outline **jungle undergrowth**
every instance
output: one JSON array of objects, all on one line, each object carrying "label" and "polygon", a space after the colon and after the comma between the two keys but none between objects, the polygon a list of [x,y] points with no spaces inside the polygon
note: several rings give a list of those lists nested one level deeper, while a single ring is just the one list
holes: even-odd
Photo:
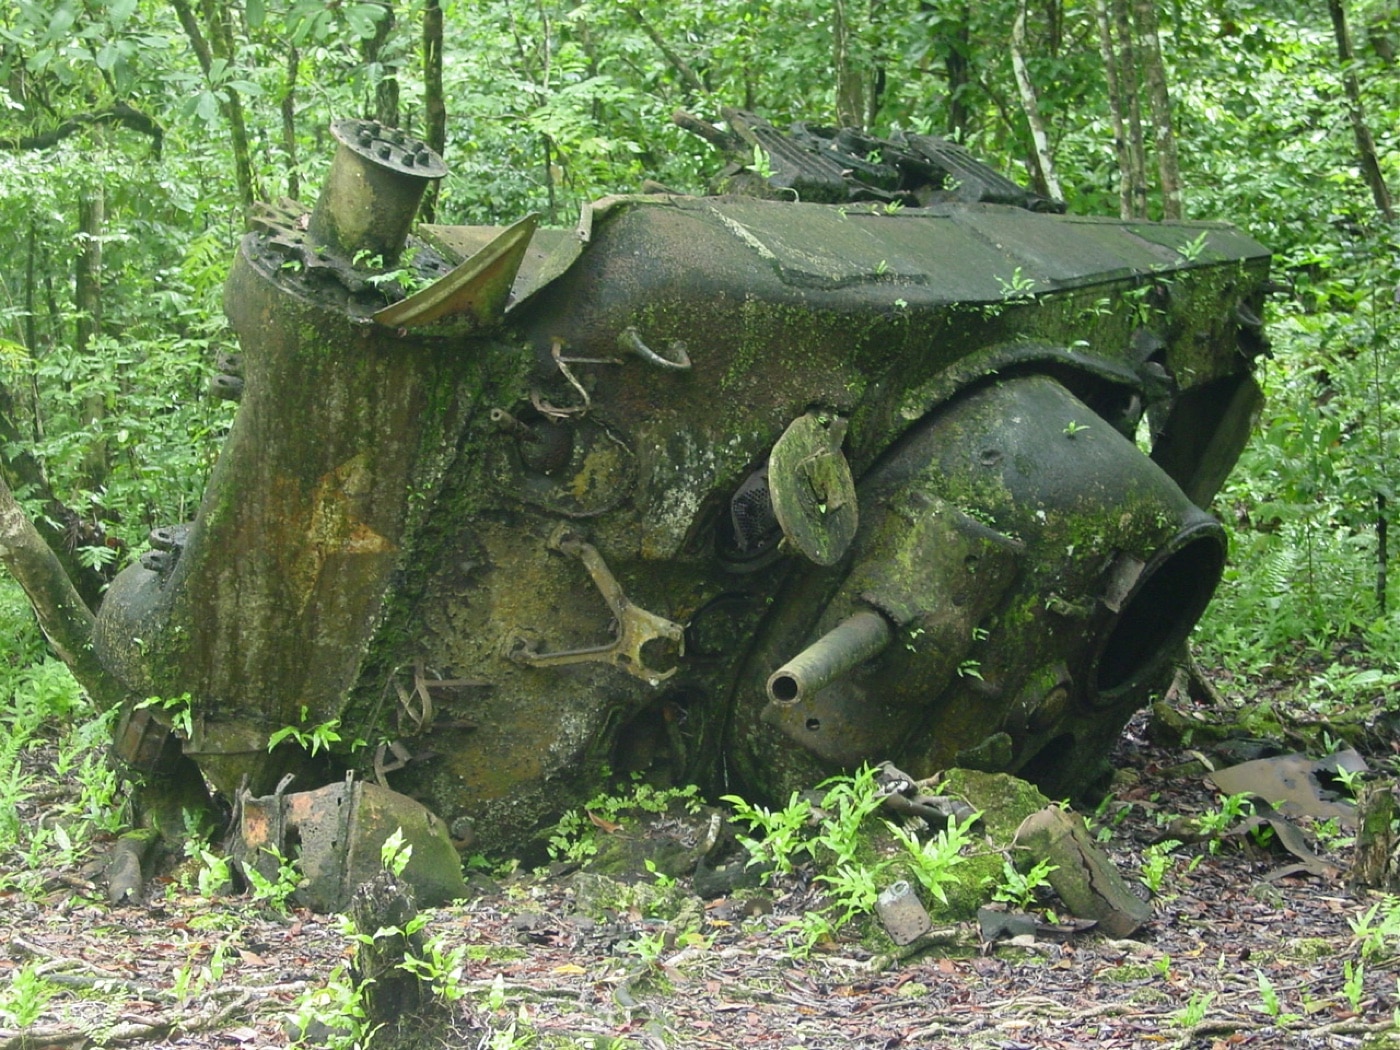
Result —
[{"label": "jungle undergrowth", "polygon": [[46,653],[44,643],[22,594],[13,583],[0,581],[0,630],[10,641],[10,650],[0,661],[0,888],[31,896],[41,891],[46,871],[77,865],[100,850],[127,822],[125,787],[106,759],[115,712],[98,712],[62,663]]}]

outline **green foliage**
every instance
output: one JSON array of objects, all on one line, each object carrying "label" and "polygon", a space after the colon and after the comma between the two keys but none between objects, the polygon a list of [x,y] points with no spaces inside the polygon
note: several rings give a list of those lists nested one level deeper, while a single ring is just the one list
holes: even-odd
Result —
[{"label": "green foliage", "polygon": [[308,1048],[325,1046],[328,1050],[361,1050],[368,1045],[373,1030],[368,1021],[361,990],[350,978],[342,965],[332,972],[324,985],[309,989],[301,994],[294,1004],[288,1020],[288,1028],[298,1036],[291,1045]]},{"label": "green foliage", "polygon": [[11,971],[7,985],[0,989],[0,1016],[8,1026],[23,1030],[35,1024],[42,1015],[47,1004],[58,992],[58,987],[38,973],[38,962],[31,962]]},{"label": "green foliage", "polygon": [[1193,992],[1186,1006],[1172,1015],[1173,1022],[1181,1027],[1188,1028],[1193,1028],[1203,1022],[1215,997],[1215,992],[1199,992]]},{"label": "green foliage", "polygon": [[159,697],[149,697],[136,705],[138,709],[151,709],[157,711],[170,728],[184,739],[189,739],[193,734],[192,696],[187,692],[177,696],[165,698]]},{"label": "green foliage", "polygon": [[881,875],[890,866],[888,861],[860,864],[841,861],[834,869],[819,876],[817,880],[824,885],[828,903],[825,907],[807,912],[797,924],[804,938],[804,950],[810,950],[817,942],[829,939],[855,917],[871,913],[883,886]]},{"label": "green foliage", "polygon": [[722,800],[727,802],[733,807],[736,818],[748,824],[750,829],[762,833],[757,837],[740,836],[739,840],[750,855],[749,866],[762,866],[765,870],[765,880],[773,874],[785,874],[791,872],[800,854],[810,854],[811,845],[806,833],[812,814],[811,803],[794,791],[787,806],[776,810],[751,804],[737,796],[723,796]]},{"label": "green foliage", "polygon": [[207,897],[221,896],[229,891],[232,885],[232,869],[228,859],[202,846],[195,846],[195,857],[199,863],[195,871],[195,883],[200,895]]},{"label": "green foliage", "polygon": [[[818,869],[814,881],[823,887],[825,902],[788,927],[802,933],[801,951],[809,951],[817,941],[828,939],[857,917],[871,913],[881,891],[897,872],[906,872],[937,900],[947,905],[946,885],[958,879],[956,868],[966,859],[962,852],[972,843],[971,828],[981,815],[975,814],[962,823],[950,817],[945,828],[921,841],[918,833],[888,822],[871,820],[883,801],[876,768],[865,765],[853,775],[833,777],[818,786],[822,793],[818,802],[794,792],[787,806],[773,810],[752,804],[736,796],[726,796],[737,818],[758,835],[739,838],[750,855],[750,864],[763,867],[765,880],[794,872],[795,866],[808,860]],[[1025,892],[1032,895],[1051,869],[1042,863],[1025,876],[1015,875]]]},{"label": "green foliage", "polygon": [[[307,724],[308,709],[304,704],[300,710],[301,724],[285,726],[271,733],[266,748],[270,752],[284,742],[290,740],[313,756],[324,750],[329,751],[343,739],[339,731],[341,723],[339,717],[313,725]],[[357,738],[351,745],[351,750],[357,750],[365,745],[365,741]]]},{"label": "green foliage", "polygon": [[855,862],[862,851],[862,830],[868,817],[881,807],[883,795],[877,780],[878,768],[866,765],[850,777],[834,777],[819,785],[818,790],[826,788],[818,808],[820,820],[811,852],[821,862],[837,866]]},{"label": "green foliage", "polygon": [[1286,1025],[1299,1019],[1301,1015],[1285,1011],[1277,992],[1269,978],[1262,970],[1256,969],[1256,978],[1263,1012],[1279,1024]]},{"label": "green foliage", "polygon": [[453,1003],[465,998],[466,992],[463,976],[465,971],[467,946],[461,944],[448,948],[443,937],[438,936],[426,945],[422,956],[408,954],[400,965],[405,970],[428,984],[433,994],[446,1003]]},{"label": "green foliage", "polygon": [[268,878],[252,864],[243,865],[242,871],[249,884],[254,901],[265,901],[278,912],[285,912],[290,898],[296,891],[304,879],[295,858],[289,859],[274,846],[266,846],[263,850],[277,862],[277,872],[275,878]]},{"label": "green foliage", "polygon": [[1144,851],[1141,866],[1142,882],[1155,894],[1160,892],[1166,875],[1172,866],[1171,853],[1182,844],[1179,840],[1169,839],[1148,846]]},{"label": "green foliage", "polygon": [[1400,953],[1400,897],[1386,895],[1365,911],[1348,920],[1363,960],[1389,959]]},{"label": "green foliage", "polygon": [[926,890],[942,903],[947,904],[948,900],[944,886],[957,880],[958,875],[952,870],[966,859],[962,855],[963,849],[971,844],[970,828],[980,818],[980,814],[974,814],[961,824],[954,816],[949,816],[946,827],[921,842],[916,834],[892,824],[886,825],[905,851],[905,859],[911,861],[912,874]]},{"label": "green foliage", "polygon": [[413,851],[412,844],[405,843],[405,838],[402,827],[397,827],[381,846],[380,854],[382,867],[397,877],[402,877],[403,873],[411,859]]},{"label": "green foliage", "polygon": [[1355,1014],[1360,1014],[1364,998],[1365,963],[1359,960],[1353,965],[1352,960],[1344,960],[1343,967],[1344,980],[1343,987],[1343,993],[1351,1010]]},{"label": "green foliage", "polygon": [[1049,887],[1049,875],[1059,867],[1044,860],[1039,860],[1024,873],[1008,860],[1003,862],[1003,874],[992,894],[993,900],[1008,903],[1023,911],[1029,910],[1035,904],[1039,890]]},{"label": "green foliage", "polygon": [[[43,655],[32,621],[22,609],[15,584],[0,583],[0,626],[12,641],[13,649],[0,660],[0,890],[38,891],[46,869],[76,867],[87,860],[100,837],[119,831],[126,818],[124,800],[116,775],[105,760],[114,712],[97,714],[62,662]],[[49,796],[43,823],[33,820],[35,794],[42,789]],[[51,781],[62,778],[57,792]]]},{"label": "green foliage", "polygon": [[698,813],[702,805],[698,787],[694,785],[674,788],[658,788],[641,781],[634,781],[628,794],[600,794],[589,801],[584,807],[564,813],[550,832],[547,845],[549,855],[556,860],[569,860],[577,863],[595,855],[598,849],[597,835],[607,829],[620,829],[643,814],[662,815],[675,808],[691,814]]},{"label": "green foliage", "polygon": [[1248,792],[1222,797],[1218,808],[1206,810],[1196,818],[1196,828],[1202,836],[1209,838],[1209,848],[1212,853],[1219,852],[1221,837],[1241,821],[1254,813],[1255,809],[1252,797]]}]

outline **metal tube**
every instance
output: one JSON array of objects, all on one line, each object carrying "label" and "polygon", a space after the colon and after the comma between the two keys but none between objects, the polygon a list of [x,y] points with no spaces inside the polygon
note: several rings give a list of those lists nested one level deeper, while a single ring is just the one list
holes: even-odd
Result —
[{"label": "metal tube", "polygon": [[872,610],[862,610],[851,615],[774,672],[767,681],[767,694],[773,702],[783,705],[799,703],[882,651],[892,638],[893,630],[884,616]]},{"label": "metal tube", "polygon": [[439,156],[420,141],[372,121],[348,119],[336,122],[331,129],[340,146],[308,224],[309,240],[359,267],[361,255],[374,260],[373,267],[389,267],[396,263],[404,245],[420,201],[430,181],[444,176],[448,170]]}]

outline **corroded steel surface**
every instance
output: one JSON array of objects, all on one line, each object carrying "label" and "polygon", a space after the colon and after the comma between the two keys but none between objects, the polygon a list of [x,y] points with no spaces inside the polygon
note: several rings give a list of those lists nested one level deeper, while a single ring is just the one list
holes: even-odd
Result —
[{"label": "corroded steel surface", "polygon": [[[932,193],[905,207],[893,189],[876,202],[829,205],[743,198],[621,197],[595,203],[576,231],[539,231],[501,267],[500,230],[429,227],[412,258],[435,316],[389,313],[384,282],[352,260],[297,268],[307,249],[287,203],[243,243],[228,287],[228,309],[243,344],[240,412],[196,520],[165,557],[122,574],[99,617],[98,652],[141,695],[192,695],[193,734],[183,745],[221,790],[266,793],[291,769],[310,787],[355,768],[428,803],[462,841],[515,846],[554,814],[627,774],[782,796],[835,768],[890,758],[917,777],[955,763],[1019,771],[1059,794],[1081,789],[1101,774],[1109,743],[1161,678],[1214,589],[1225,557],[1223,531],[1204,509],[1240,451],[1261,397],[1252,376],[1269,254],[1224,224],[1115,222]],[[288,742],[268,752],[273,732],[330,725],[341,737],[329,763]],[[815,645],[822,666],[802,684],[775,673]],[[853,620],[875,631],[830,633]]]}]

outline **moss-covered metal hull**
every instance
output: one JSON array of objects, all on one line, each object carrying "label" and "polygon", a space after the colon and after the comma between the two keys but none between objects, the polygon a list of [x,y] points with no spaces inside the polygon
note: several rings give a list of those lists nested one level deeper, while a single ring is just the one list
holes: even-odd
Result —
[{"label": "moss-covered metal hull", "polygon": [[[127,570],[101,612],[99,653],[139,693],[192,696],[193,732],[185,746],[222,790],[267,792],[288,767],[316,786],[355,766],[434,808],[461,839],[511,846],[615,776],[631,774],[778,795],[833,769],[886,758],[919,775],[956,763],[1018,771],[1063,794],[1091,783],[1120,727],[1155,687],[1212,592],[1224,559],[1224,534],[1204,510],[1241,449],[1261,396],[1250,374],[1269,255],[1231,227],[1210,223],[1149,224],[1075,218],[986,204],[890,209],[721,198],[651,197],[600,201],[579,232],[539,231],[524,252],[509,301],[414,327],[378,323],[360,293],[331,292],[269,250],[274,232],[249,235],[227,293],[246,362],[244,402],[201,510],[172,564]],[[434,226],[422,233],[450,262],[488,244],[496,231]],[[294,745],[330,722],[340,739],[328,768]],[[267,740],[285,725],[299,730],[269,755]],[[824,636],[854,615],[861,630]],[[815,644],[794,676],[783,669]]]}]

